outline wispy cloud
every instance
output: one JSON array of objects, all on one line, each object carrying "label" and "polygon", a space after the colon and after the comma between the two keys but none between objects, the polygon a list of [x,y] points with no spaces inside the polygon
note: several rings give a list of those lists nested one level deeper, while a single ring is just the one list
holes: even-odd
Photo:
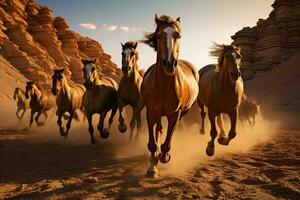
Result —
[{"label": "wispy cloud", "polygon": [[132,28],[127,26],[119,25],[114,25],[102,24],[102,30],[107,31],[116,31],[118,30],[126,32],[133,31],[131,32],[136,32],[137,30],[136,28]]},{"label": "wispy cloud", "polygon": [[83,23],[79,24],[80,26],[85,28],[88,29],[92,30],[96,29],[96,25],[95,25],[91,23]]}]

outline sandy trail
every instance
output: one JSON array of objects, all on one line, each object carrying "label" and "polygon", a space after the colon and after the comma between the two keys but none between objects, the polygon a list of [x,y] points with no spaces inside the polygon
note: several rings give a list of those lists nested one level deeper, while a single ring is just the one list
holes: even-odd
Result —
[{"label": "sandy trail", "polygon": [[29,133],[9,128],[0,128],[0,199],[155,199],[167,198],[172,199],[290,199],[299,199],[300,195],[300,131],[294,130],[280,130],[273,124],[258,123],[257,128],[245,130],[241,129],[238,137],[227,147],[216,146],[216,155],[212,158],[208,158],[205,154],[205,148],[209,137],[198,134],[198,126],[192,126],[188,130],[176,132],[172,147],[172,160],[166,165],[159,164],[160,174],[158,179],[145,178],[145,172],[149,164],[146,146],[147,138],[145,134],[137,141],[127,142],[128,134],[120,134],[114,127],[108,140],[101,140],[97,134],[98,145],[94,146],[90,145],[86,126],[75,122],[69,138],[65,140],[59,136],[54,122],[43,128],[34,128]]}]

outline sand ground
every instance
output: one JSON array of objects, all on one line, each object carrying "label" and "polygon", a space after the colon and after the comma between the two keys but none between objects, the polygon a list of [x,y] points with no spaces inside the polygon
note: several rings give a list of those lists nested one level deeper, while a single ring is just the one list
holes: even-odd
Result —
[{"label": "sand ground", "polygon": [[110,136],[107,140],[100,139],[97,132],[98,144],[94,146],[90,144],[86,125],[82,122],[75,122],[67,140],[60,137],[55,122],[50,122],[47,126],[40,128],[34,127],[28,132],[22,131],[22,127],[26,126],[27,122],[17,123],[15,119],[10,121],[7,126],[0,129],[0,199],[269,199],[300,199],[300,130],[294,129],[281,129],[276,122],[267,122],[260,118],[255,128],[245,127],[239,127],[239,134],[227,148],[216,144],[216,155],[210,158],[205,155],[206,144],[209,139],[208,133],[203,136],[198,133],[199,126],[195,125],[188,128],[182,128],[175,133],[171,151],[172,159],[168,164],[159,164],[160,176],[156,179],[146,178],[145,173],[149,165],[147,147],[147,136],[144,132],[138,140],[128,142],[128,133],[120,134],[114,126]]}]

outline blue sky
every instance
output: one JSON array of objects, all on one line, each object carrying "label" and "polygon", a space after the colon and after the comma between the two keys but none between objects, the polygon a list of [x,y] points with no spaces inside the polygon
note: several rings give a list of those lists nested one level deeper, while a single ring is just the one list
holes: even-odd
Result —
[{"label": "blue sky", "polygon": [[[231,35],[246,26],[254,26],[259,18],[267,18],[272,9],[271,6],[274,0],[84,0],[36,0],[39,4],[49,6],[53,11],[55,16],[62,16],[68,21],[70,28],[84,36],[89,37],[98,41],[103,45],[104,51],[112,56],[112,59],[119,67],[121,62],[121,42],[125,42],[131,40],[139,40],[143,38],[143,33],[154,31],[155,28],[154,19],[155,12],[159,15],[164,14],[170,15],[174,18],[181,17],[182,37],[180,47],[180,58],[188,60],[198,68],[216,61],[208,56],[208,51],[213,41],[220,43],[231,43]],[[146,68],[156,61],[156,53],[149,47],[141,43],[138,49],[140,53],[139,67]]]}]

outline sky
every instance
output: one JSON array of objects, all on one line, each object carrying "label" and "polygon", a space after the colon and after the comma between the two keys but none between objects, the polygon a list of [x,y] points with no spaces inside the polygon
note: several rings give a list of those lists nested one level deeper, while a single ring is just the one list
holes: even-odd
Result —
[{"label": "sky", "polygon": [[[82,35],[93,39],[101,43],[105,52],[112,56],[112,61],[121,66],[121,43],[132,40],[142,40],[145,32],[153,32],[155,28],[154,16],[163,14],[171,16],[175,19],[180,16],[182,30],[180,44],[180,59],[188,60],[198,68],[215,62],[215,58],[209,57],[208,52],[213,42],[228,44],[232,43],[231,36],[236,32],[247,26],[253,27],[260,18],[266,19],[271,11],[274,0],[84,0],[37,0],[37,3],[50,7],[53,11],[53,16],[61,16],[65,18],[70,25],[70,29]],[[138,63],[140,68],[147,68],[156,61],[156,52],[151,48],[144,44],[139,44],[138,49],[140,56]]]}]

